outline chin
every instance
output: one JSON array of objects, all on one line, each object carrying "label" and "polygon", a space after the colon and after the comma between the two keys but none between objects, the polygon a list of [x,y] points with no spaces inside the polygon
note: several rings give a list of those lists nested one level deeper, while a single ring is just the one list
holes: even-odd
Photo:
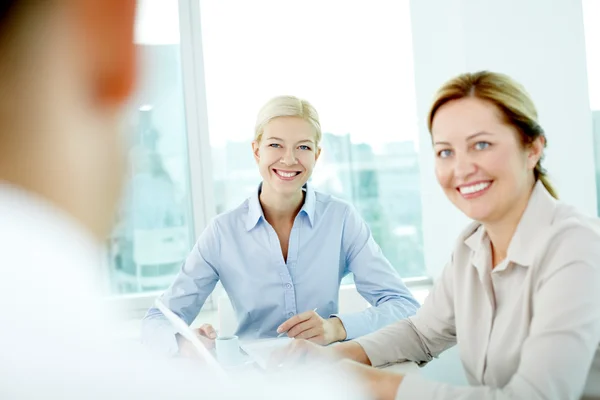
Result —
[{"label": "chin", "polygon": [[475,221],[482,223],[489,220],[491,213],[489,210],[478,210],[471,209],[467,210],[463,210],[463,213],[469,218]]},{"label": "chin", "polygon": [[294,192],[298,190],[298,189],[297,185],[287,185],[277,181],[275,177],[275,179],[270,179],[264,183],[267,183],[268,181],[268,185],[270,189],[273,193],[282,194],[289,194]]},{"label": "chin", "polygon": [[475,204],[471,201],[466,200],[459,196],[454,197],[456,198],[451,199],[454,206],[462,213],[467,217],[472,220],[480,222],[487,219],[487,218],[491,213],[491,211],[487,204]]},{"label": "chin", "polygon": [[281,183],[274,185],[275,190],[280,193],[283,194],[292,194],[301,191],[302,187],[302,185],[296,184],[279,184]]}]

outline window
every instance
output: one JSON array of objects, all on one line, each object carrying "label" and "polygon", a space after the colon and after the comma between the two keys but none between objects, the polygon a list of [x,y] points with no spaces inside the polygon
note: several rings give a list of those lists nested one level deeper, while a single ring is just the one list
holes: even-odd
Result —
[{"label": "window", "polygon": [[126,122],[130,165],[129,177],[125,190],[125,195],[114,231],[109,241],[108,252],[108,281],[110,292],[120,294],[160,290],[166,288],[173,280],[193,243],[190,193],[187,152],[179,35],[178,2],[164,1],[139,1],[136,25],[136,43],[138,48],[141,73],[138,82],[138,89],[128,109]]},{"label": "window", "polygon": [[256,113],[267,100],[278,95],[289,94],[308,99],[319,111],[323,132],[322,153],[312,179],[316,188],[347,200],[355,205],[372,230],[384,253],[404,278],[425,276],[422,242],[416,110],[414,87],[409,1],[384,0],[372,3],[308,0],[299,3],[274,0],[256,0],[248,2],[200,0],[210,144],[212,149],[215,204],[217,214],[236,207],[257,188],[260,178],[252,156],[251,147]]},{"label": "window", "polygon": [[587,67],[589,87],[590,105],[592,110],[593,124],[593,131],[595,147],[596,173],[596,184],[598,208],[598,215],[600,215],[600,28],[597,19],[600,14],[600,1],[596,0],[583,0],[583,11],[586,42]]}]

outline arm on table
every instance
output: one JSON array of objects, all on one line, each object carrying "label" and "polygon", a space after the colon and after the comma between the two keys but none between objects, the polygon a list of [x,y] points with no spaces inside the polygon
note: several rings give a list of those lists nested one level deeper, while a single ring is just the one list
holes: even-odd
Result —
[{"label": "arm on table", "polygon": [[406,361],[412,361],[424,365],[445,350],[456,344],[456,334],[454,312],[452,271],[452,263],[449,263],[444,269],[441,277],[435,284],[423,305],[414,316],[396,322],[377,331],[354,340],[348,343],[342,343],[336,346],[335,349],[353,360],[369,365],[377,366]]},{"label": "arm on table", "polygon": [[384,255],[372,235],[367,225],[354,208],[349,206],[344,223],[344,230],[342,240],[342,247],[346,258],[347,272],[353,272],[357,291],[373,306],[363,311],[356,313],[333,315],[340,319],[345,329],[347,335],[346,339],[352,339],[375,331],[398,320],[414,315],[419,305]]}]

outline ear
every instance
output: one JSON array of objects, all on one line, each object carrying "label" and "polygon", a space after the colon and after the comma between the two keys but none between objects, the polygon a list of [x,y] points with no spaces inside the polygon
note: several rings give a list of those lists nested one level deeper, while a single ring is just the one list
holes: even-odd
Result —
[{"label": "ear", "polygon": [[540,136],[532,142],[528,149],[527,158],[528,169],[534,169],[537,164],[542,156],[546,141],[544,136]]},{"label": "ear", "polygon": [[117,106],[125,102],[133,90],[137,70],[136,59],[136,51],[134,43],[134,26],[136,6],[136,0],[104,0],[100,1],[84,0],[70,0],[78,23],[77,27],[81,40],[85,45],[85,58],[86,65],[94,82],[94,94],[98,102],[110,106]]},{"label": "ear", "polygon": [[321,152],[322,148],[321,147],[317,147],[317,149],[315,155],[315,162],[319,159]]},{"label": "ear", "polygon": [[258,163],[260,160],[260,146],[259,142],[255,141],[253,141],[252,144],[253,154],[256,162]]}]

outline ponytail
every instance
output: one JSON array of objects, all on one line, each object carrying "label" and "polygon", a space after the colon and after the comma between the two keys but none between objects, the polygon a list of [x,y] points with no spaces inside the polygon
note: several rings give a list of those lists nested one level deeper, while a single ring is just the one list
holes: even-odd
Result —
[{"label": "ponytail", "polygon": [[558,200],[558,196],[557,192],[551,183],[547,175],[545,170],[540,165],[539,161],[534,170],[534,175],[535,179],[541,181],[546,190],[549,192],[552,197]]}]

